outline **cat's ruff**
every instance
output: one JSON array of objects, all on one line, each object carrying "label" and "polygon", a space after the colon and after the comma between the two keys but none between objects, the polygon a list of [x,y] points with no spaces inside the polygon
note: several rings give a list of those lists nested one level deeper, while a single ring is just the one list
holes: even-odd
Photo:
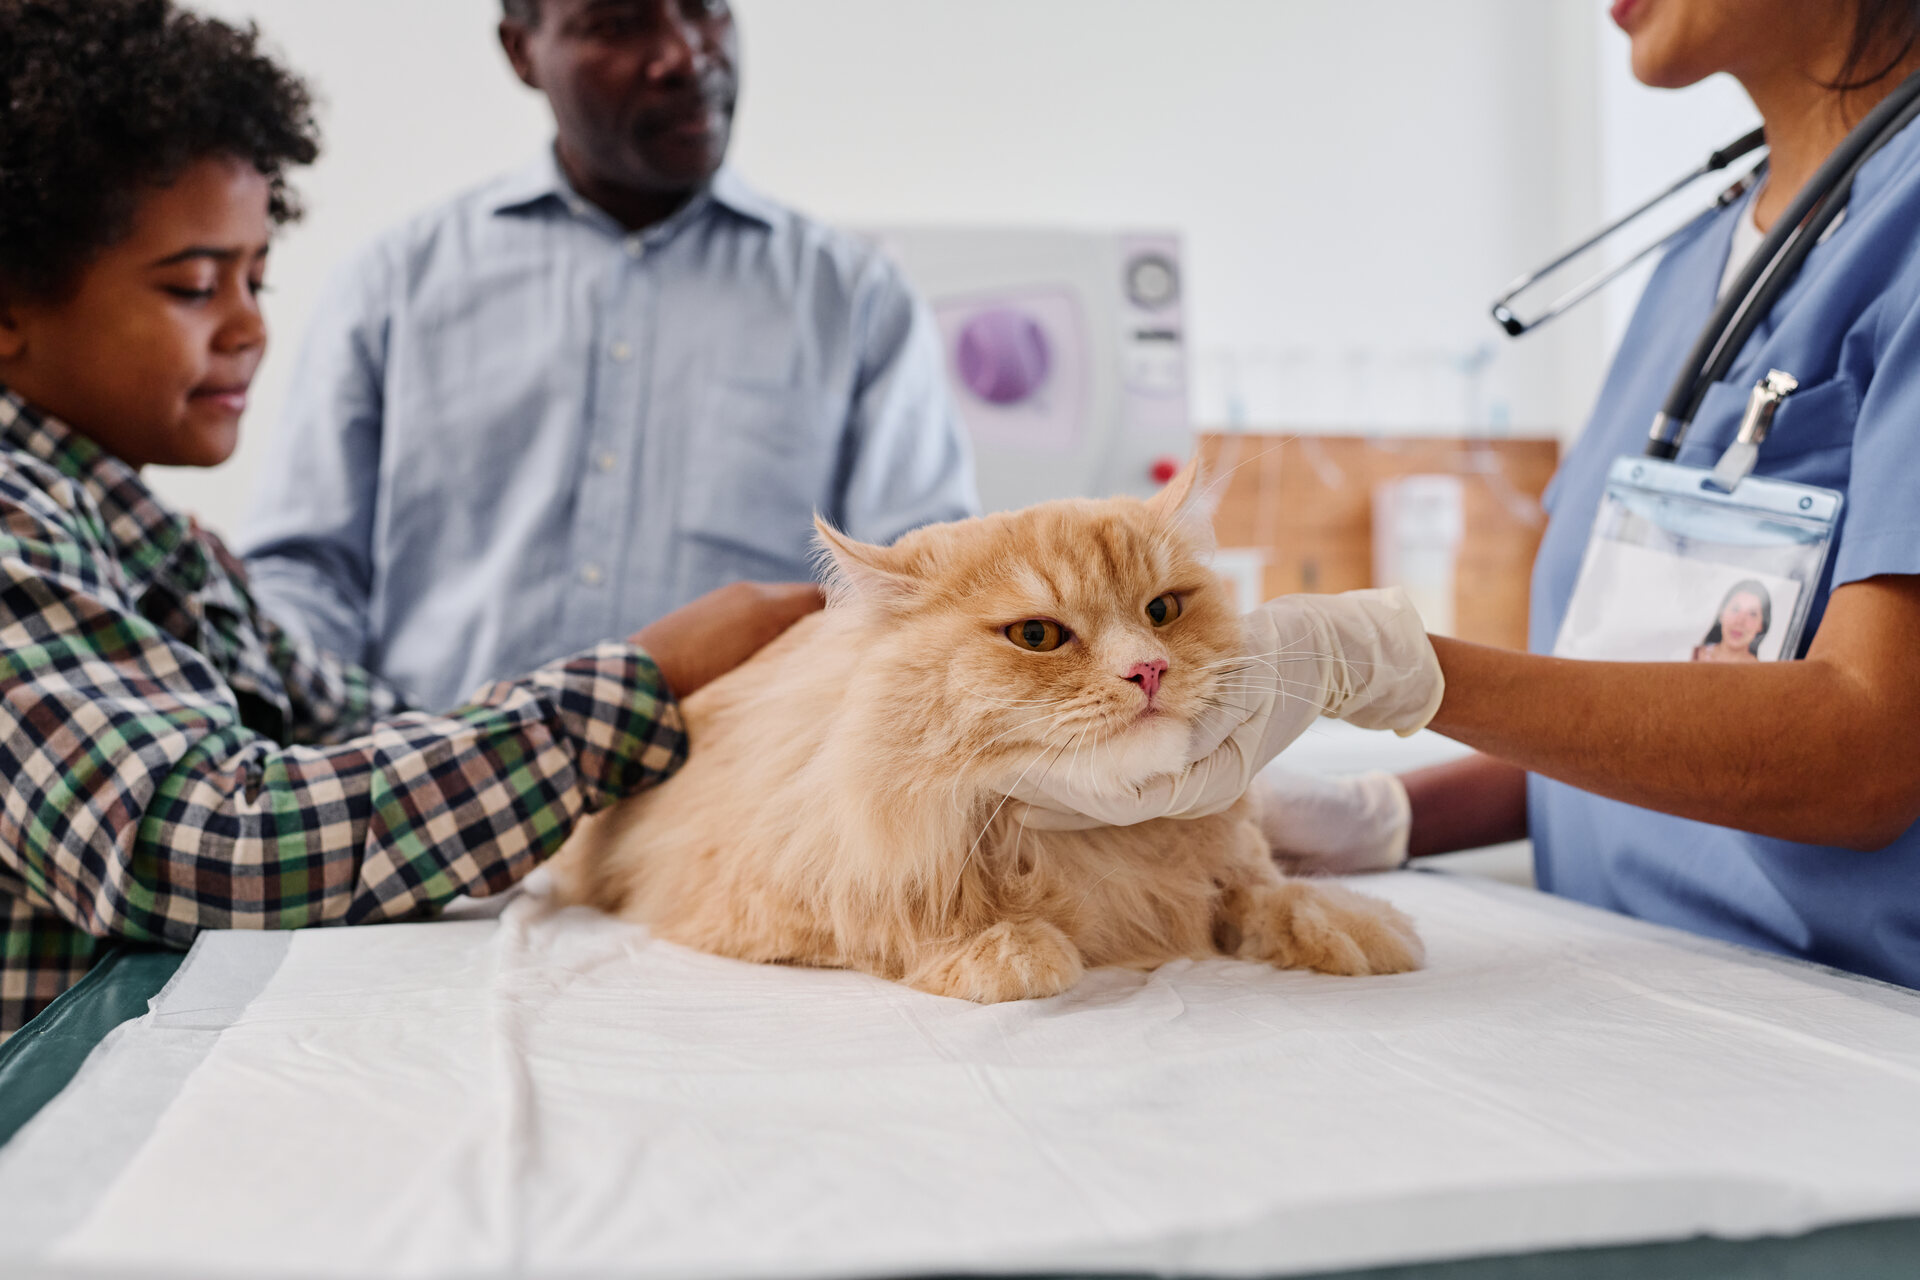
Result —
[{"label": "cat's ruff", "polygon": [[[1067,501],[919,530],[889,548],[866,547],[822,527],[835,575],[831,608],[800,623],[745,665],[685,700],[690,760],[669,781],[584,822],[553,863],[561,895],[649,924],[663,939],[746,960],[857,968],[940,994],[987,1002],[1058,994],[1093,966],[1153,967],[1176,958],[1227,955],[1338,974],[1394,973],[1419,967],[1423,949],[1409,921],[1392,907],[1338,886],[1285,879],[1275,868],[1249,799],[1215,817],[1073,831],[1027,831],[1005,808],[1014,779],[1036,770],[1079,769],[1118,789],[1179,765],[1195,717],[1257,674],[1236,666],[1241,634],[1225,588],[1205,564],[1212,537],[1190,468],[1154,500]],[[1005,632],[1038,617],[1072,636],[1046,652],[1028,651]],[[1170,591],[1181,598],[1178,611],[1146,607]],[[1155,690],[1132,678],[1145,663],[1156,672]]]}]

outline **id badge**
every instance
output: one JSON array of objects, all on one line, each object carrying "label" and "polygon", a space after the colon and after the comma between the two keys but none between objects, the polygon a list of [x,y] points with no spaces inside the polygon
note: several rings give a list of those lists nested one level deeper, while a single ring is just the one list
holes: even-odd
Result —
[{"label": "id badge", "polygon": [[1742,478],[1729,493],[1716,483],[1713,471],[1629,456],[1613,463],[1569,607],[1553,648],[1554,656],[1615,661],[1769,661],[1799,657],[1801,635],[1830,553],[1844,498],[1838,491],[1754,476]]}]

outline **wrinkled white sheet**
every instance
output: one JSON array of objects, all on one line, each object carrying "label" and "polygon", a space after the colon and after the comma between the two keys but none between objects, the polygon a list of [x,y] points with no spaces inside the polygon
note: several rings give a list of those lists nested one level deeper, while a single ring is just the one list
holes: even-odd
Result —
[{"label": "wrinkled white sheet", "polygon": [[731,1276],[1091,1269],[1274,1273],[1701,1234],[1789,1233],[1839,1221],[1920,1211],[1920,998],[1449,877],[1403,874],[1364,882],[1414,914],[1431,948],[1427,971],[1384,979],[1338,979],[1225,961],[1175,964],[1150,975],[1101,970],[1058,999],[978,1008],[853,974],[743,965],[651,941],[644,930],[524,898],[495,920],[302,933],[259,995],[224,1014],[215,958],[234,941],[212,934],[148,1018],[125,1029],[22,1137],[44,1154],[110,1123],[113,1083],[214,1017],[231,1020],[123,1167],[35,1258],[69,1268],[206,1275]]}]

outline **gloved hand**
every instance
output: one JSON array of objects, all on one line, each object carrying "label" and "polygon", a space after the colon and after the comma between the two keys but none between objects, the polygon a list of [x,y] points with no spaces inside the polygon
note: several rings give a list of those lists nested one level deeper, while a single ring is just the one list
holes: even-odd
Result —
[{"label": "gloved hand", "polygon": [[1261,771],[1248,792],[1259,801],[1259,825],[1283,870],[1298,874],[1348,875],[1393,870],[1407,862],[1412,807],[1405,787],[1396,775],[1382,771],[1350,776],[1311,776],[1275,766]]},{"label": "gloved hand", "polygon": [[1366,729],[1391,729],[1405,736],[1423,728],[1439,708],[1444,688],[1442,673],[1418,614],[1403,591],[1395,589],[1281,597],[1244,616],[1245,665],[1225,668],[1221,696],[1224,706],[1208,713],[1195,728],[1188,767],[1119,793],[1094,791],[1084,774],[1045,772],[1037,779],[1022,779],[1011,788],[1013,814],[1033,829],[1081,829],[1105,825],[1124,826],[1164,817],[1198,818],[1227,809],[1246,791],[1256,774],[1322,715],[1348,720]]}]

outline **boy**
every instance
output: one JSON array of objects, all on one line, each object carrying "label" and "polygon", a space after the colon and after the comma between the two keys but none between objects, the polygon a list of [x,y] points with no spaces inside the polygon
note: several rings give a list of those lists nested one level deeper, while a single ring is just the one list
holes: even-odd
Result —
[{"label": "boy", "polygon": [[256,50],[256,35],[175,9],[168,0],[0,0],[0,1040],[79,978],[107,937],[184,947],[202,927],[282,928],[420,917],[456,895],[498,892],[557,848],[580,817],[671,774],[686,751],[676,699],[741,661],[819,600],[812,586],[725,588],[640,632],[487,688],[447,716],[404,714],[394,693],[362,671],[297,643],[256,608],[240,567],[216,539],[161,503],[140,478],[143,465],[216,465],[229,456],[266,336],[258,306],[272,229],[298,214],[284,174],[318,152],[306,87]]}]

